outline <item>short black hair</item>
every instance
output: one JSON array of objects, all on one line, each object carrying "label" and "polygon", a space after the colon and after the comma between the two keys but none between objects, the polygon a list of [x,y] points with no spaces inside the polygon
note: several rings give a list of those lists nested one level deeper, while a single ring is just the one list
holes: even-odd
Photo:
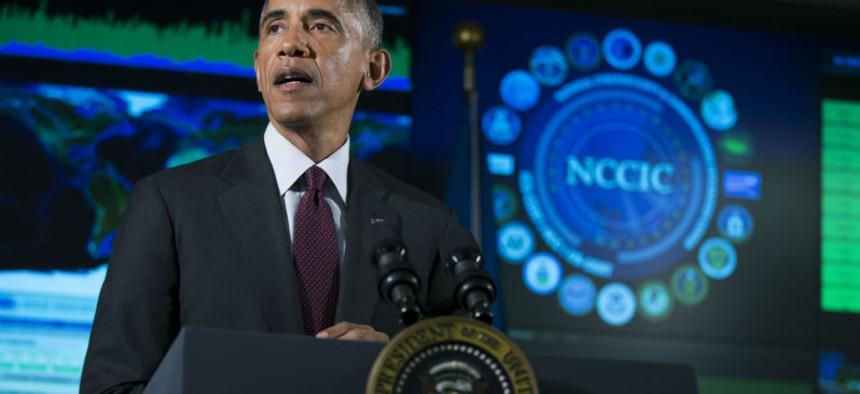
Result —
[{"label": "short black hair", "polygon": [[[366,37],[362,37],[368,41],[369,46],[373,48],[379,48],[382,42],[383,30],[384,25],[381,11],[376,0],[348,0],[353,7],[357,7],[364,14],[365,20],[361,21],[366,29]],[[260,22],[260,28],[262,28],[262,20],[268,6],[269,0],[265,0],[262,8]]]}]

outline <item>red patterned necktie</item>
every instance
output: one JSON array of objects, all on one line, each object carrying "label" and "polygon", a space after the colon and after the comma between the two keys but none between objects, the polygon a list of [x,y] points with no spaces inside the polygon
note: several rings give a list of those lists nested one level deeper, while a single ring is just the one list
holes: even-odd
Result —
[{"label": "red patterned necktie", "polygon": [[326,173],[317,166],[312,166],[305,173],[307,188],[299,203],[296,213],[294,228],[294,263],[298,286],[304,325],[306,334],[313,335],[320,331],[333,325],[335,316],[339,284],[338,265],[339,261],[336,230],[331,209],[323,197],[322,189],[327,177]]}]

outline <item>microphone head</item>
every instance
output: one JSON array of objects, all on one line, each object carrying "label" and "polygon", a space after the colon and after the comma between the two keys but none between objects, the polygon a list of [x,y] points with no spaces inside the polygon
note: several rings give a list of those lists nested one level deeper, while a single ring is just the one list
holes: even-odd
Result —
[{"label": "microphone head", "polygon": [[456,302],[460,308],[468,312],[472,318],[491,324],[493,320],[493,316],[490,306],[495,298],[495,286],[489,274],[483,267],[483,262],[478,245],[471,233],[463,229],[458,228],[449,236],[444,239],[440,249],[441,256],[446,259],[447,268],[457,283],[454,296]]},{"label": "microphone head", "polygon": [[365,229],[362,240],[372,253],[372,262],[377,271],[377,286],[381,299],[387,303],[394,304],[400,313],[400,322],[407,326],[412,324],[422,318],[423,314],[417,298],[421,288],[421,282],[414,268],[407,260],[406,246],[399,233],[399,228],[394,221],[387,220],[383,218],[371,218],[370,223]]},{"label": "microphone head", "polygon": [[458,227],[453,233],[444,239],[440,247],[440,255],[444,258],[449,269],[453,269],[453,267],[462,261],[469,260],[475,262],[478,266],[482,266],[483,262],[479,246],[471,233],[466,230]]}]

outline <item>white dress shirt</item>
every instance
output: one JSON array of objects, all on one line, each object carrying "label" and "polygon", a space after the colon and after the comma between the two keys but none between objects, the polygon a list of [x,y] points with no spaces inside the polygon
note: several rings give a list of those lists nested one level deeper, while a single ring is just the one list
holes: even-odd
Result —
[{"label": "white dress shirt", "polygon": [[332,212],[336,229],[340,264],[342,263],[345,252],[346,242],[344,234],[346,229],[346,217],[347,175],[350,156],[349,151],[350,143],[349,139],[336,151],[319,163],[315,163],[279,133],[270,123],[267,127],[264,136],[264,142],[268,157],[273,167],[280,195],[284,200],[288,223],[289,234],[291,243],[293,239],[295,215],[299,202],[306,189],[306,184],[303,176],[307,169],[315,165],[324,170],[329,178],[323,187],[324,198],[330,207]]}]

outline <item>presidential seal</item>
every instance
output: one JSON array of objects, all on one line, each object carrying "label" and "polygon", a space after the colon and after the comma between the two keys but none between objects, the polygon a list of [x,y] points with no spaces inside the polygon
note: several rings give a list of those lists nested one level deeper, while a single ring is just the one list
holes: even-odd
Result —
[{"label": "presidential seal", "polygon": [[448,316],[425,320],[410,326],[393,338],[376,359],[369,376],[365,393],[370,394],[413,393],[538,393],[537,381],[531,367],[520,349],[506,336],[485,323],[455,316]]}]

